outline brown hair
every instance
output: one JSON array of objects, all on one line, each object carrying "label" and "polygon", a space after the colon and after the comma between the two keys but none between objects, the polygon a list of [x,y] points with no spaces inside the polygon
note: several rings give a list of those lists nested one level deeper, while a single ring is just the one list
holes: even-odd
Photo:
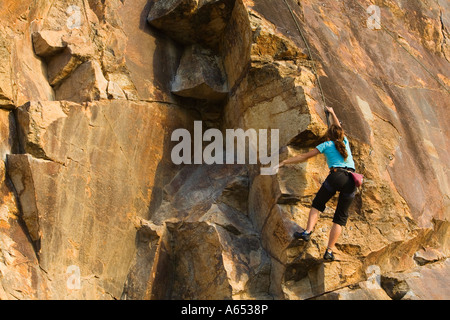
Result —
[{"label": "brown hair", "polygon": [[344,131],[341,127],[334,124],[332,124],[328,130],[328,133],[327,133],[329,140],[333,141],[339,153],[343,156],[344,160],[346,160],[348,156],[348,151],[347,153],[346,147],[343,141],[344,141],[345,132]]}]

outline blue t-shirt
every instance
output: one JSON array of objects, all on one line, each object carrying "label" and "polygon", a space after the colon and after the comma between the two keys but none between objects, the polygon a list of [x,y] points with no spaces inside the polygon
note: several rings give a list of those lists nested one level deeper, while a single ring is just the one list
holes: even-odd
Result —
[{"label": "blue t-shirt", "polygon": [[348,155],[347,159],[345,161],[344,159],[335,146],[334,141],[327,141],[321,144],[316,147],[320,152],[326,156],[327,163],[329,168],[335,167],[339,167],[346,168],[344,167],[355,169],[355,166],[347,137],[344,137],[344,142]]}]

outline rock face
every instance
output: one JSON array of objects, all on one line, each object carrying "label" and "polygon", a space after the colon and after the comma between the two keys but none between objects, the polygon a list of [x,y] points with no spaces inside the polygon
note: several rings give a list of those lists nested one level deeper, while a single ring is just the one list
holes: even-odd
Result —
[{"label": "rock face", "polygon": [[[370,1],[215,0],[139,1],[67,0],[63,1],[3,1],[0,15],[0,299],[448,299],[450,202],[448,97],[450,81],[449,54],[450,7],[446,1],[429,2],[399,0],[379,1],[382,29],[371,28]],[[275,176],[260,175],[259,164],[174,164],[170,154],[177,142],[170,139],[177,128],[194,134],[194,120],[203,120],[207,129],[279,129],[280,160],[309,150],[319,144],[327,128],[322,100],[335,109],[349,137],[358,171],[364,174],[365,182],[352,206],[349,222],[337,244],[337,260],[326,264],[322,260],[337,199],[332,199],[319,221],[309,244],[294,241],[292,234],[305,226],[312,200],[327,174],[325,159],[319,156],[305,163],[282,168]]]},{"label": "rock face", "polygon": [[194,45],[187,48],[183,54],[178,70],[172,85],[171,91],[178,96],[215,101],[220,101],[225,99],[228,93],[225,75],[221,59],[215,55],[209,50]]}]

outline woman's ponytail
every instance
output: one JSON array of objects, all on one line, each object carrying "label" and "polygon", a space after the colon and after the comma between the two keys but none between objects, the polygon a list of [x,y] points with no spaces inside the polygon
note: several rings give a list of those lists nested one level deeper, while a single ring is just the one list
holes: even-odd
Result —
[{"label": "woman's ponytail", "polygon": [[343,141],[334,141],[334,143],[337,149],[342,156],[343,156],[344,160],[346,160],[348,156],[348,151],[347,153],[346,147]]},{"label": "woman's ponytail", "polygon": [[336,148],[341,155],[346,160],[348,156],[348,153],[345,145],[343,141],[344,141],[344,131],[341,127],[334,124],[332,125],[331,125],[328,131],[328,136],[330,140],[334,142]]}]

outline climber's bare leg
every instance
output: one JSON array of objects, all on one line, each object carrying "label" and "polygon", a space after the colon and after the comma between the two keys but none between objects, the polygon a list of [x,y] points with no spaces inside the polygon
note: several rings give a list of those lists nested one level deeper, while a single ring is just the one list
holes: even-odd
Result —
[{"label": "climber's bare leg", "polygon": [[334,249],[336,243],[342,231],[342,226],[338,224],[334,223],[331,229],[329,237],[328,248],[333,249]]},{"label": "climber's bare leg", "polygon": [[320,212],[316,209],[315,208],[311,208],[307,224],[306,232],[311,233],[313,230],[318,220]]}]

